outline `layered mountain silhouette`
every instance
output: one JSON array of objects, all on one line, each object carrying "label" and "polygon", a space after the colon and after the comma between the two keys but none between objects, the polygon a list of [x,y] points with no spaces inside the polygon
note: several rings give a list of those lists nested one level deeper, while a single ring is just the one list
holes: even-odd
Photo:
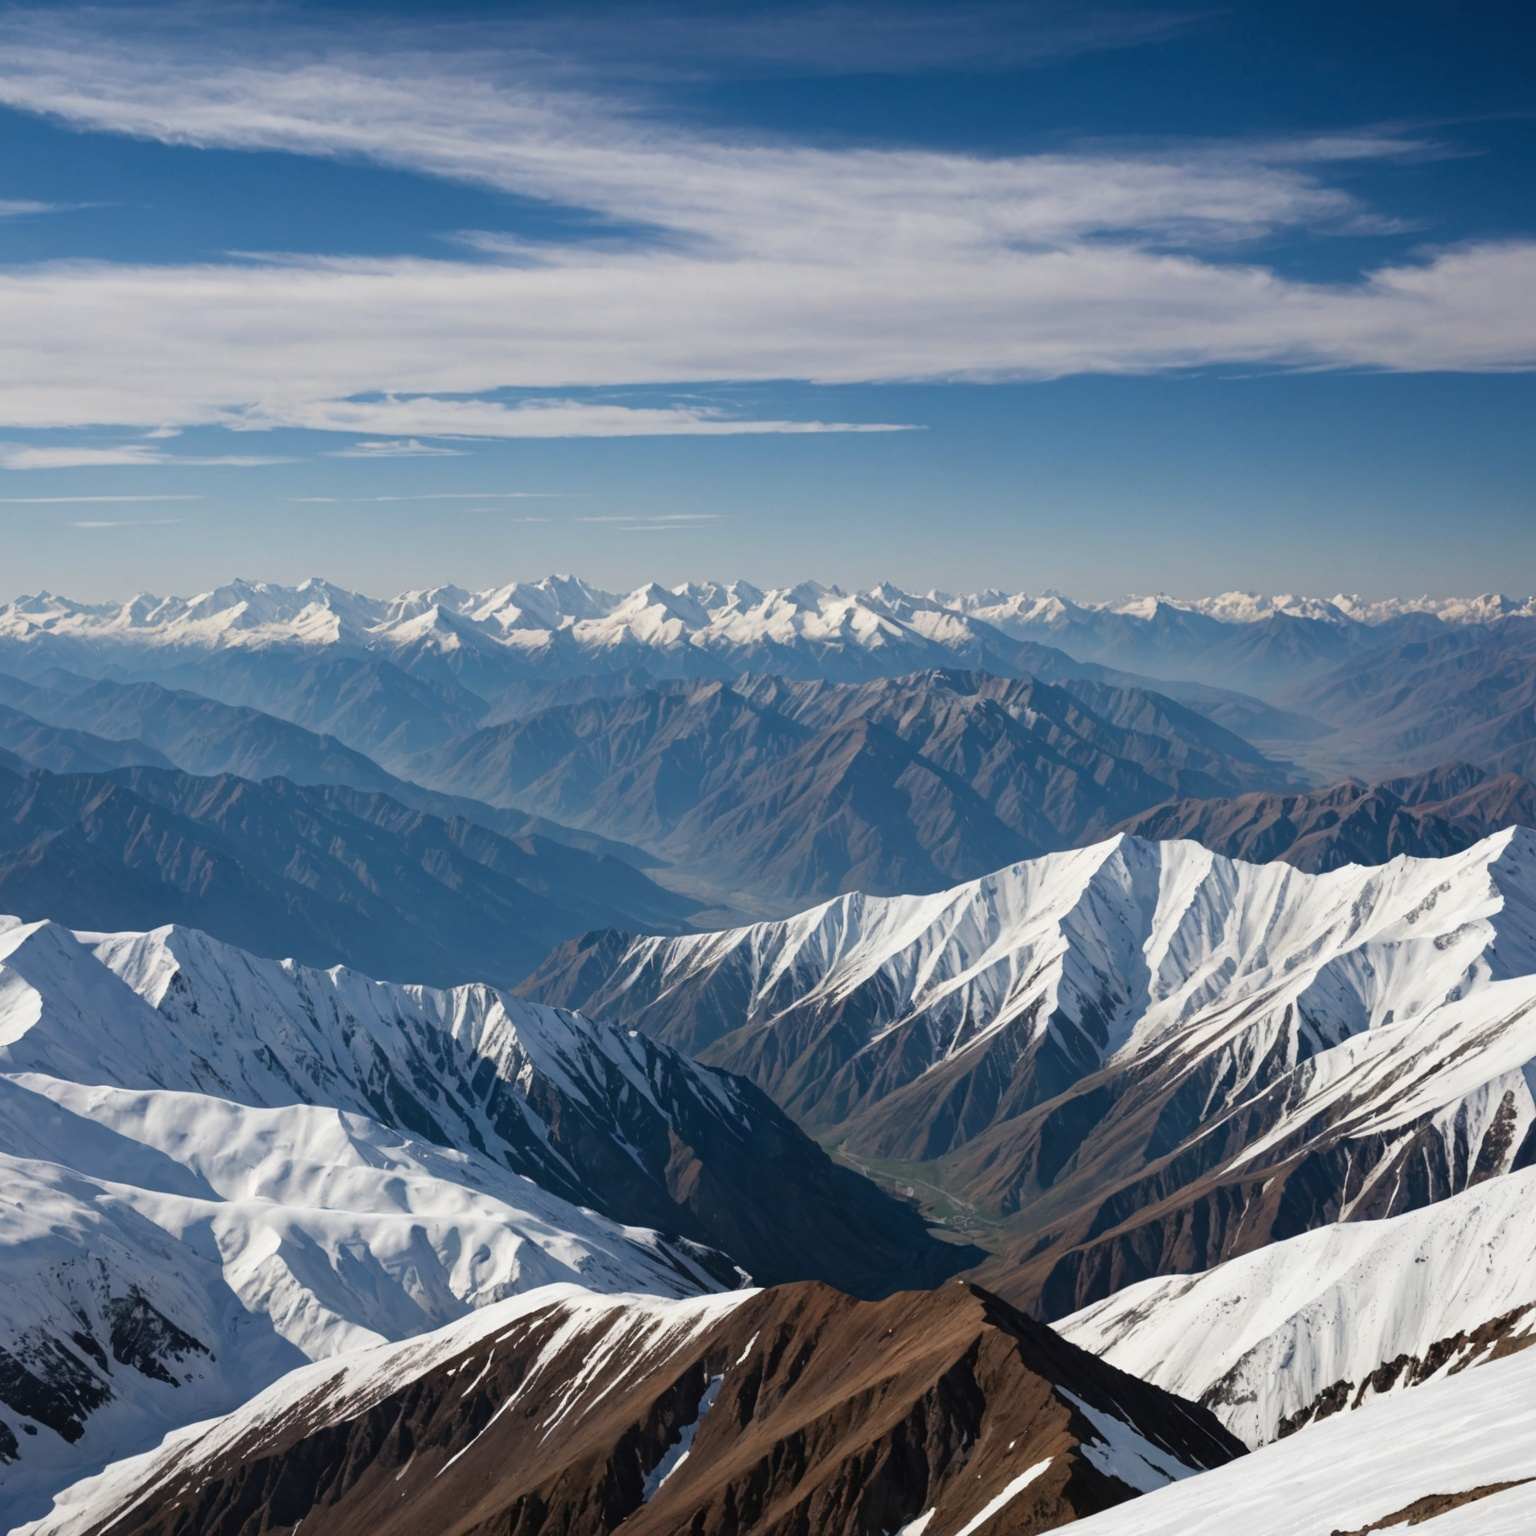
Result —
[{"label": "layered mountain silhouette", "polygon": [[1513,617],[1489,626],[1452,630],[1381,648],[1356,662],[1316,677],[1304,691],[1309,709],[1334,727],[1335,733],[1315,744],[1316,759],[1323,767],[1336,762],[1354,771],[1399,773],[1425,768],[1453,756],[1494,771],[1536,777],[1536,618]]},{"label": "layered mountain silhouette", "polygon": [[168,922],[190,922],[257,953],[320,965],[345,964],[394,980],[445,983],[478,979],[509,984],[519,979],[559,940],[616,920],[680,926],[694,910],[693,903],[660,888],[628,863],[536,836],[506,837],[461,817],[441,818],[377,793],[273,778],[259,783],[226,773],[206,778],[158,767],[63,775],[0,765],[0,909],[97,930],[155,927]]},{"label": "layered mountain silhouette", "polygon": [[691,868],[785,902],[852,888],[882,892],[931,889],[1041,851],[1068,846],[1106,832],[1126,815],[1178,794],[1209,794],[1286,781],[1287,771],[1223,728],[1164,696],[1090,683],[1058,686],[1030,678],[1004,680],[971,673],[937,672],[855,686],[765,678],[658,686],[545,711],[475,733],[421,760],[414,771],[437,787],[497,804],[515,805],[646,847]]},{"label": "layered mountain silhouette", "polygon": [[1460,851],[1486,836],[1512,826],[1536,826],[1536,785],[1520,775],[1493,773],[1470,764],[1446,764],[1426,772],[1375,784],[1351,780],[1316,791],[1288,794],[1256,793],[1236,797],[1171,801],[1128,819],[1119,830],[1148,839],[1190,839],[1228,857],[1257,863],[1279,858],[1301,869],[1320,873],[1350,864],[1380,864],[1398,856],[1435,857]]},{"label": "layered mountain silhouette", "polygon": [[383,657],[276,648],[261,650],[218,650],[202,656],[179,658],[156,670],[155,680],[231,704],[252,708],[337,740],[387,766],[474,729],[488,712],[484,699],[449,681],[418,678]]},{"label": "layered mountain silhouette", "polygon": [[[391,773],[365,753],[281,716],[153,682],[89,678],[55,668],[27,680],[0,674],[0,708],[17,744],[11,749],[36,766],[87,772],[122,765],[174,766],[197,775],[229,775],[258,780],[279,776],[304,785],[339,786],[378,792],[446,818],[464,818],[511,837],[532,833],[594,852],[610,853],[640,865],[650,861],[640,851],[524,813],[496,809],[475,800],[438,794]],[[400,691],[368,689],[383,667],[339,658],[311,659],[295,679],[289,666],[296,658],[283,652],[277,674],[301,685],[322,678],[322,703],[341,673],[369,698],[371,722],[387,735],[392,718],[399,734],[411,740],[412,722],[393,715]],[[301,694],[288,700],[290,711],[304,714]],[[424,688],[399,674],[409,688]]]}]

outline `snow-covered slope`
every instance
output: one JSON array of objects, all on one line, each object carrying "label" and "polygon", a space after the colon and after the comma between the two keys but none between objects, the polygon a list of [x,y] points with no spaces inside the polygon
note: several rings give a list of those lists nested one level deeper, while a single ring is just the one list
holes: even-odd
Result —
[{"label": "snow-covered slope", "polygon": [[300,1105],[263,1111],[204,1096],[84,1088],[32,1076],[0,1086],[0,1137],[33,1148],[33,1157],[0,1155],[0,1282],[5,1298],[0,1339],[6,1369],[0,1413],[0,1528],[41,1507],[60,1485],[187,1422],[230,1410],[267,1382],[301,1363],[378,1340],[404,1338],[531,1286],[567,1279],[602,1288],[683,1294],[718,1284],[688,1245],[619,1225],[547,1194],[481,1156],[436,1149],[364,1118]]},{"label": "snow-covered slope", "polygon": [[[939,1161],[944,1187],[1029,1231],[1053,1234],[1043,1248],[1071,1262],[1041,1283],[1055,1315],[1160,1269],[1195,1270],[1258,1243],[1341,1217],[1399,1214],[1530,1159],[1536,1147],[1536,832],[1513,828],[1454,856],[1324,873],[1227,861],[1194,844],[1124,838],[1023,863],[934,896],[880,899],[849,895],[782,922],[678,939],[608,937],[567,946],[528,983],[531,994],[625,1020],[754,1078],[803,1122],[864,1158]],[[1167,1200],[1201,1202],[1198,1220],[1161,1207]]]},{"label": "snow-covered slope", "polygon": [[[259,959],[189,929],[102,935],[0,918],[0,1343],[0,1527],[67,1477],[151,1440],[167,1427],[227,1409],[292,1365],[378,1340],[404,1338],[528,1287],[567,1279],[591,1288],[682,1295],[737,1281],[742,1273],[718,1249],[771,1279],[823,1275],[849,1286],[922,1283],[964,1266],[972,1256],[929,1239],[916,1215],[831,1162],[754,1089],[640,1036],[476,985],[437,991]],[[764,1184],[782,1192],[770,1206],[757,1198]]]},{"label": "snow-covered slope", "polygon": [[1239,1257],[1198,1275],[1162,1277],[1135,1284],[1057,1324],[1063,1335],[1123,1369],[1209,1407],[1245,1442],[1256,1446],[1323,1418],[1536,1342],[1536,1171],[1535,1167],[1496,1178],[1422,1210],[1383,1220],[1330,1225]]},{"label": "snow-covered slope", "polygon": [[[279,1020],[273,988],[285,977],[368,992],[361,979],[258,962],[192,933],[97,937],[13,920],[0,935],[0,1444],[0,1526],[81,1471],[151,1441],[167,1428],[228,1409],[294,1365],[380,1340],[405,1338],[523,1289],[566,1278],[599,1290],[643,1289],[676,1296],[713,1288],[731,1273],[717,1254],[603,1217],[533,1183],[486,1129],[454,1145],[401,1122],[398,1085],[360,1039],[361,1009],[307,1007]],[[567,1018],[565,1042],[549,1014],[550,1032],[513,1061],[515,1025],[503,1020],[503,1065],[531,1089],[540,1050],[555,1052],[574,1099],[591,1089],[572,1047],[590,1035],[595,1056],[623,1061],[622,1037]],[[426,1103],[442,1095],[423,1057],[413,1090]],[[550,1138],[529,1103],[526,1124],[544,1142]],[[374,1008],[374,1029],[385,1035],[391,1015]],[[405,1050],[405,1007],[391,1020]],[[296,1018],[309,1026],[308,1051],[299,1043]]]},{"label": "snow-covered slope", "polygon": [[[1353,1536],[1369,1530],[1408,1528],[1435,1536],[1529,1536],[1536,1527],[1536,1350],[1529,1351],[1324,1421],[1234,1462],[1072,1525],[1073,1536]],[[936,1526],[932,1536],[948,1536]]]}]

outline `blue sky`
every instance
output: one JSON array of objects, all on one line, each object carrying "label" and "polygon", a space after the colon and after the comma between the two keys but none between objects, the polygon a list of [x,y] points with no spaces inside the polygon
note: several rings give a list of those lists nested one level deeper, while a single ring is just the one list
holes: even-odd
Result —
[{"label": "blue sky", "polygon": [[641,6],[131,5],[0,7],[0,512],[8,528],[8,586],[97,597],[316,573],[374,591],[447,580],[477,584],[571,568],[607,585],[713,576],[1062,589],[1090,598],[1147,590],[1535,590],[1536,119],[1530,114],[1536,19],[1516,5],[664,5]]}]

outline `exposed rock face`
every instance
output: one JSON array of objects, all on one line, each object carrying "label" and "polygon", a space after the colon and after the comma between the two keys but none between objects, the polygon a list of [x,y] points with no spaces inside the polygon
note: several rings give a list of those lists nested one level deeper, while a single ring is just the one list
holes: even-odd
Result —
[{"label": "exposed rock face", "polygon": [[1047,1531],[1243,1453],[1208,1413],[1109,1368],[993,1296],[961,1283],[869,1304],[812,1284],[670,1303],[549,1288],[412,1343],[295,1374],[226,1419],[112,1478],[88,1505],[42,1526],[48,1532],[221,1536],[311,1522],[335,1536],[564,1532],[571,1536],[717,1536],[874,1536],[907,1527],[951,1536],[1005,1510],[1010,1533]]},{"label": "exposed rock face", "polygon": [[530,993],[614,1016],[755,1080],[809,1129],[912,1187],[934,1186],[1003,1225],[1003,1258],[983,1272],[989,1285],[1058,1317],[1149,1275],[1191,1271],[1327,1222],[1407,1212],[1536,1158],[1530,1063],[1536,1059],[1536,834],[1516,828],[1452,857],[1310,876],[1283,865],[1234,864],[1192,844],[1115,841],[1026,863],[936,896],[889,899],[848,896],[783,922],[678,939],[591,938],[561,950],[527,983]]}]

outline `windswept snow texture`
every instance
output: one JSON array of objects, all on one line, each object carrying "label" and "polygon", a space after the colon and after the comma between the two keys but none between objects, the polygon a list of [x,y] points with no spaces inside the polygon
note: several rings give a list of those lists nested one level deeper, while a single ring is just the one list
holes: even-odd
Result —
[{"label": "windswept snow texture", "polygon": [[1536,1527],[1536,1351],[1528,1351],[1320,1423],[1233,1462],[1072,1525],[1073,1536],[1315,1536],[1358,1531],[1400,1513],[1419,1500],[1530,1480],[1414,1524],[1431,1536],[1529,1536]]},{"label": "windswept snow texture", "polygon": [[[1214,1108],[1238,1103],[1280,1073],[1307,1063],[1308,1107],[1386,1075],[1386,1061],[1448,1033],[1464,1039],[1476,1018],[1524,1019],[1536,989],[1536,832],[1513,828],[1446,860],[1406,860],[1312,876],[1283,865],[1241,865],[1186,842],[1148,843],[1126,837],[1025,862],[932,896],[881,898],[850,894],[785,920],[701,935],[633,939],[611,963],[590,997],[594,1009],[641,1020],[660,1037],[706,1051],[722,1042],[748,1060],[757,1045],[819,1010],[840,1020],[856,1068],[797,1084],[790,1106],[817,1127],[847,1124],[868,1081],[885,1093],[1006,1044],[1012,1058],[1049,1039],[1082,1071],[1171,1049],[1187,1061],[1220,1052],[1228,1067]],[[1457,1078],[1421,1075],[1416,1094],[1397,1081],[1379,1101],[1379,1124],[1396,1124],[1465,1082],[1480,1085],[1480,1056]],[[1530,1088],[1520,1074],[1512,1133],[1517,1143],[1532,1122]],[[1512,1028],[1498,1055],[1519,1054],[1524,1034]],[[737,999],[736,1008],[702,1006],[705,992]],[[934,1150],[946,1151],[965,1134],[958,1125]]]},{"label": "windswept snow texture", "polygon": [[1331,1225],[1237,1258],[1199,1275],[1162,1277],[1131,1286],[1056,1325],[1065,1336],[1122,1369],[1208,1407],[1246,1444],[1261,1444],[1311,1421],[1536,1342],[1536,1168],[1498,1177],[1423,1210],[1384,1220]]},{"label": "windswept snow texture", "polygon": [[12,1301],[0,1314],[0,1502],[0,1517],[103,1459],[147,1443],[169,1426],[226,1409],[294,1364],[430,1328],[526,1288],[558,1282],[678,1296],[739,1284],[746,1270],[768,1281],[813,1276],[874,1294],[945,1278],[980,1255],[930,1236],[916,1212],[831,1160],[756,1089],[636,1033],[473,984],[440,991],[255,957],[192,929],[97,934],[0,917],[0,1202],[0,1274]]},{"label": "windswept snow texture", "polygon": [[[605,1109],[610,1094],[654,1106],[663,1091],[690,1094],[710,1115],[735,1116],[732,1084],[625,1034],[472,987],[450,992],[387,987],[341,971],[317,972],[252,958],[191,931],[95,936],[11,920],[0,931],[0,1470],[0,1528],[13,1523],[64,1482],[181,1424],[230,1409],[267,1382],[305,1361],[424,1331],[527,1288],[568,1280],[596,1291],[641,1290],[677,1296],[713,1289],[732,1272],[715,1253],[598,1215],[536,1106],[622,1134]],[[615,1160],[638,1155],[620,1143]]]}]

